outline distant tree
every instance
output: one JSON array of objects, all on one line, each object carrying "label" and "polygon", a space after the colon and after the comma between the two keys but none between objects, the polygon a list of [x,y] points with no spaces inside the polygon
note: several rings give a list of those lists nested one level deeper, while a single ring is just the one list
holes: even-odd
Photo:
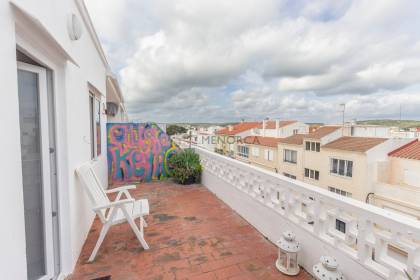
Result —
[{"label": "distant tree", "polygon": [[187,133],[187,129],[181,126],[177,125],[169,125],[166,130],[167,134],[170,136],[177,134]]}]

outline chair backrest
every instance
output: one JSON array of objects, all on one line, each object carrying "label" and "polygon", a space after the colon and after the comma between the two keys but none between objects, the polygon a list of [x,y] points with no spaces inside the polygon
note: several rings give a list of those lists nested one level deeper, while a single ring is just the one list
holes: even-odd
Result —
[{"label": "chair backrest", "polygon": [[[104,205],[110,203],[110,201],[101,185],[99,180],[94,171],[90,163],[87,162],[76,168],[76,172],[92,204],[92,208]],[[102,221],[105,221],[106,210],[102,210],[97,213]]]}]

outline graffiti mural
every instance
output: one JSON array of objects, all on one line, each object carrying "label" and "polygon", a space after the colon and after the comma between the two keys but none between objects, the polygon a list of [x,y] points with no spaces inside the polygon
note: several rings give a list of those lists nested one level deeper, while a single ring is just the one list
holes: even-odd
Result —
[{"label": "graffiti mural", "polygon": [[178,151],[178,147],[171,140],[168,135],[164,132],[154,123],[107,123],[107,148],[109,179],[110,184],[126,184],[165,178],[170,173],[169,158]]}]

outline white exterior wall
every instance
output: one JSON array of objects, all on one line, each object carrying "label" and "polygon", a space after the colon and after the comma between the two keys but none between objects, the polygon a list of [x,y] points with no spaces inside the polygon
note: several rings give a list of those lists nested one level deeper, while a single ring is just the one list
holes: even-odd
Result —
[{"label": "white exterior wall", "polygon": [[[88,82],[98,89],[103,95],[101,100],[105,103],[107,66],[102,59],[85,24],[81,39],[77,41],[70,41],[67,31],[67,19],[70,13],[74,13],[83,24],[76,1],[70,0],[57,1],[53,0],[17,0],[11,1],[25,13],[18,12],[8,1],[0,1],[0,33],[2,40],[0,51],[2,85],[1,96],[6,106],[0,111],[4,131],[7,131],[7,137],[2,137],[0,142],[4,148],[2,153],[3,159],[0,167],[3,175],[3,202],[0,206],[2,217],[0,264],[0,273],[4,279],[26,279],[26,264],[23,197],[21,174],[21,161],[17,80],[16,44],[26,53],[52,70],[54,78],[54,85],[59,201],[60,207],[59,211],[61,239],[61,261],[62,271],[67,274],[71,272],[76,262],[94,217],[86,198],[75,176],[74,170],[78,165],[90,160],[90,146],[87,140],[90,136],[89,117],[89,99]],[[94,166],[104,186],[107,186],[107,180],[105,115],[101,115],[102,121],[102,155],[94,162]],[[69,57],[76,62],[78,66],[68,61]]]},{"label": "white exterior wall", "polygon": [[338,139],[339,138],[343,136],[343,130],[344,129],[340,128],[321,138],[320,142],[321,144],[321,146],[331,142]]},{"label": "white exterior wall", "polygon": [[391,136],[391,128],[389,127],[375,126],[361,126],[357,125],[351,127],[352,131],[353,132],[351,136],[358,137],[373,137],[386,138],[390,138]]},{"label": "white exterior wall", "polygon": [[373,148],[366,152],[367,158],[367,164],[369,172],[368,171],[369,176],[367,178],[369,186],[373,187],[376,182],[379,175],[378,162],[382,162],[388,159],[388,153],[410,142],[412,139],[389,139],[383,143]]},{"label": "white exterior wall", "polygon": [[301,122],[296,122],[289,125],[275,129],[262,129],[264,128],[258,129],[253,129],[251,134],[255,135],[267,137],[270,137],[283,138],[291,136],[295,133],[292,132],[297,129],[298,130],[298,134],[304,134],[308,133],[309,129],[309,125],[306,124]]}]

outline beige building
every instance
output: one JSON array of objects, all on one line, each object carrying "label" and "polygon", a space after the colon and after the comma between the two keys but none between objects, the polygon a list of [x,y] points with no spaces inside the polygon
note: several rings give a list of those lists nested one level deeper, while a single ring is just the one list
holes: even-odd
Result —
[{"label": "beige building", "polygon": [[342,136],[342,131],[340,126],[323,126],[308,134],[299,134],[290,136],[283,139],[279,142],[278,149],[279,156],[278,167],[278,171],[279,173],[291,178],[301,180],[315,185],[319,185],[319,176],[320,172],[319,168],[319,164],[322,160],[320,152],[321,150],[321,146]]},{"label": "beige building", "polygon": [[269,137],[253,136],[249,136],[244,139],[243,143],[237,143],[237,152],[236,157],[237,159],[263,168],[271,171],[278,172],[277,168],[278,158],[278,151],[277,146],[281,138]]},{"label": "beige building", "polygon": [[345,196],[352,197],[358,200],[364,201],[368,198],[368,194],[373,192],[373,179],[370,177],[377,154],[381,152],[384,156],[393,148],[388,148],[387,142],[392,141],[384,138],[350,137],[345,136],[322,146],[320,166],[320,186],[329,190]]},{"label": "beige building", "polygon": [[410,217],[420,220],[420,143],[417,139],[389,153],[389,157],[384,161],[377,163],[377,182],[375,185],[374,193],[371,198],[370,202],[382,208],[393,211],[396,211]]},{"label": "beige building", "polygon": [[297,134],[281,139],[278,144],[278,163],[277,169],[279,173],[290,178],[299,180],[303,181],[304,170],[303,167],[303,143],[305,135],[303,134]]},{"label": "beige building", "polygon": [[369,194],[374,192],[375,185],[375,181],[372,175],[378,162],[387,158],[389,152],[407,143],[408,140],[365,137],[356,137],[342,136],[342,129],[338,126],[324,126],[307,135],[295,135],[280,140],[278,146],[279,159],[277,168],[279,173],[291,178],[303,181],[326,189],[344,196],[352,197],[365,202]]}]

